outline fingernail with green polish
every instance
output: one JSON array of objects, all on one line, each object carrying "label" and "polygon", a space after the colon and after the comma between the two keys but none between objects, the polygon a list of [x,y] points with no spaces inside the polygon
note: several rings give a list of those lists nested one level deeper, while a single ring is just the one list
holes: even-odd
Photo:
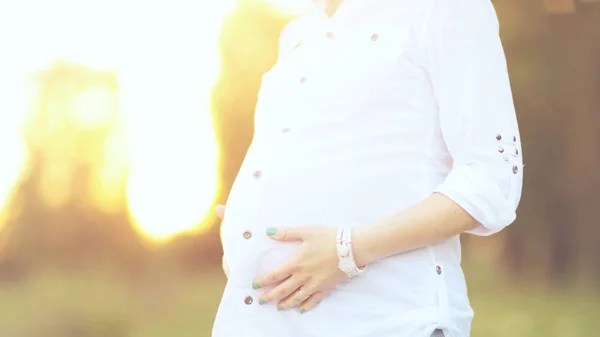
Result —
[{"label": "fingernail with green polish", "polygon": [[275,235],[276,233],[276,229],[274,228],[267,228],[266,230],[266,234],[269,236]]},{"label": "fingernail with green polish", "polygon": [[253,289],[259,289],[260,287],[260,285],[256,283],[253,283],[252,286]]},{"label": "fingernail with green polish", "polygon": [[306,309],[301,309],[300,312],[302,314],[306,312]]},{"label": "fingernail with green polish", "polygon": [[259,305],[263,305],[266,304],[267,301],[265,300],[261,300],[263,299],[259,300]]},{"label": "fingernail with green polish", "polygon": [[281,306],[277,306],[277,310],[280,311],[284,310],[285,309]]}]

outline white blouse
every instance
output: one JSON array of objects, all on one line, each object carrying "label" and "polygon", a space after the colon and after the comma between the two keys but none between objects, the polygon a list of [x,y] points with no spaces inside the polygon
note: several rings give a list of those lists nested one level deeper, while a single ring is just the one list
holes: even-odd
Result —
[{"label": "white blouse", "polygon": [[382,260],[370,265],[366,274],[336,288],[315,308],[303,314],[293,309],[278,312],[274,304],[259,305],[258,298],[264,289],[253,290],[253,279],[289,259],[299,244],[276,242],[266,237],[265,228],[283,226],[361,226],[406,209],[437,191],[449,197],[471,214],[480,224],[472,233],[480,235],[493,234],[513,222],[522,187],[522,163],[520,139],[496,14],[489,0],[346,0],[331,19],[320,9],[291,22],[281,35],[279,60],[264,76],[256,109],[254,138],[229,197],[222,232],[224,252],[230,273],[213,330],[213,337],[428,337],[436,329],[442,329],[447,337],[468,337],[473,313],[469,303],[462,269],[459,237]]}]

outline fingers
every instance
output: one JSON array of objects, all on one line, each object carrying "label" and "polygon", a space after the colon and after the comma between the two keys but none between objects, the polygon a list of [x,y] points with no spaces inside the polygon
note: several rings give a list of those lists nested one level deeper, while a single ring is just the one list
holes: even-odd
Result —
[{"label": "fingers", "polygon": [[[259,304],[263,304],[271,302],[277,302],[287,297],[296,291],[304,282],[297,278],[291,277],[276,286],[266,293],[259,297]],[[278,304],[278,310],[282,310],[285,308]]]},{"label": "fingers", "polygon": [[326,292],[322,291],[318,291],[309,296],[305,301],[300,304],[299,309],[300,313],[305,313],[305,312],[310,310],[319,304],[324,297],[326,296]]},{"label": "fingers", "polygon": [[277,308],[281,310],[299,306],[302,303],[312,296],[315,291],[311,286],[304,285],[294,290],[294,292],[285,298],[281,300]]},{"label": "fingers", "polygon": [[304,228],[300,229],[290,228],[266,228],[266,234],[272,239],[278,241],[303,241],[308,233],[308,230]]},{"label": "fingers", "polygon": [[225,206],[223,205],[217,205],[214,210],[217,216],[221,219],[223,219],[225,214]]},{"label": "fingers", "polygon": [[278,308],[288,309],[289,308],[298,307],[300,313],[304,313],[309,310],[315,307],[326,295],[326,291],[313,291],[310,286],[305,285],[299,288],[290,295],[284,299],[279,303]]},{"label": "fingers", "polygon": [[273,285],[277,284],[283,281],[292,276],[294,268],[292,266],[292,262],[287,263],[282,265],[275,268],[268,273],[255,279],[253,285],[254,288],[261,288],[266,286]]}]

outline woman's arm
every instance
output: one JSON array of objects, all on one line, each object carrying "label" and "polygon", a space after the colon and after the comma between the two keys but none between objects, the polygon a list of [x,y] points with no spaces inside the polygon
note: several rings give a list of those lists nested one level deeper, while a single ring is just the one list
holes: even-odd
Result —
[{"label": "woman's arm", "polygon": [[[520,141],[504,53],[498,33],[498,22],[490,0],[437,0],[421,44],[422,68],[427,71],[438,108],[440,134],[452,160],[452,167],[443,181],[437,186],[423,186],[431,190],[431,195],[416,205],[374,223],[361,226],[352,231],[352,246],[355,259],[359,265],[365,265],[386,257],[440,242],[465,232],[480,235],[489,235],[499,231],[514,221],[521,193],[522,179],[522,165]],[[254,283],[257,287],[274,286],[259,298],[262,303],[277,302],[281,310],[300,305],[301,312],[312,308],[325,294],[348,277],[338,266],[338,257],[335,245],[338,236],[336,228],[324,227],[270,228],[266,233],[271,239],[279,241],[302,241],[302,245],[290,260],[255,279]]]},{"label": "woman's arm", "polygon": [[356,263],[360,266],[364,266],[380,259],[439,242],[473,229],[478,225],[476,220],[456,203],[449,198],[439,193],[434,193],[422,202],[404,211],[390,217],[385,218],[371,225],[355,229],[353,235],[353,250]]},{"label": "woman's arm", "polygon": [[382,258],[438,242],[465,232],[481,235],[489,235],[499,231],[514,221],[522,187],[522,162],[520,140],[504,52],[499,36],[497,18],[493,7],[489,0],[455,0],[437,2],[422,42],[423,66],[429,74],[433,92],[438,103],[441,134],[453,161],[453,167],[443,183],[438,186],[430,197],[410,209],[354,231],[353,246],[357,262],[364,265]]}]

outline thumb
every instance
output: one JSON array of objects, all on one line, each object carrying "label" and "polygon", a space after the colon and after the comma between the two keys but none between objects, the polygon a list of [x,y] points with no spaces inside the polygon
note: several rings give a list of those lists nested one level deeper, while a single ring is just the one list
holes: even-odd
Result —
[{"label": "thumb", "polygon": [[303,241],[305,234],[302,229],[286,228],[266,228],[266,235],[272,239],[278,241]]},{"label": "thumb", "polygon": [[217,205],[214,210],[217,216],[222,220],[224,218],[225,212],[225,206],[223,205]]}]

